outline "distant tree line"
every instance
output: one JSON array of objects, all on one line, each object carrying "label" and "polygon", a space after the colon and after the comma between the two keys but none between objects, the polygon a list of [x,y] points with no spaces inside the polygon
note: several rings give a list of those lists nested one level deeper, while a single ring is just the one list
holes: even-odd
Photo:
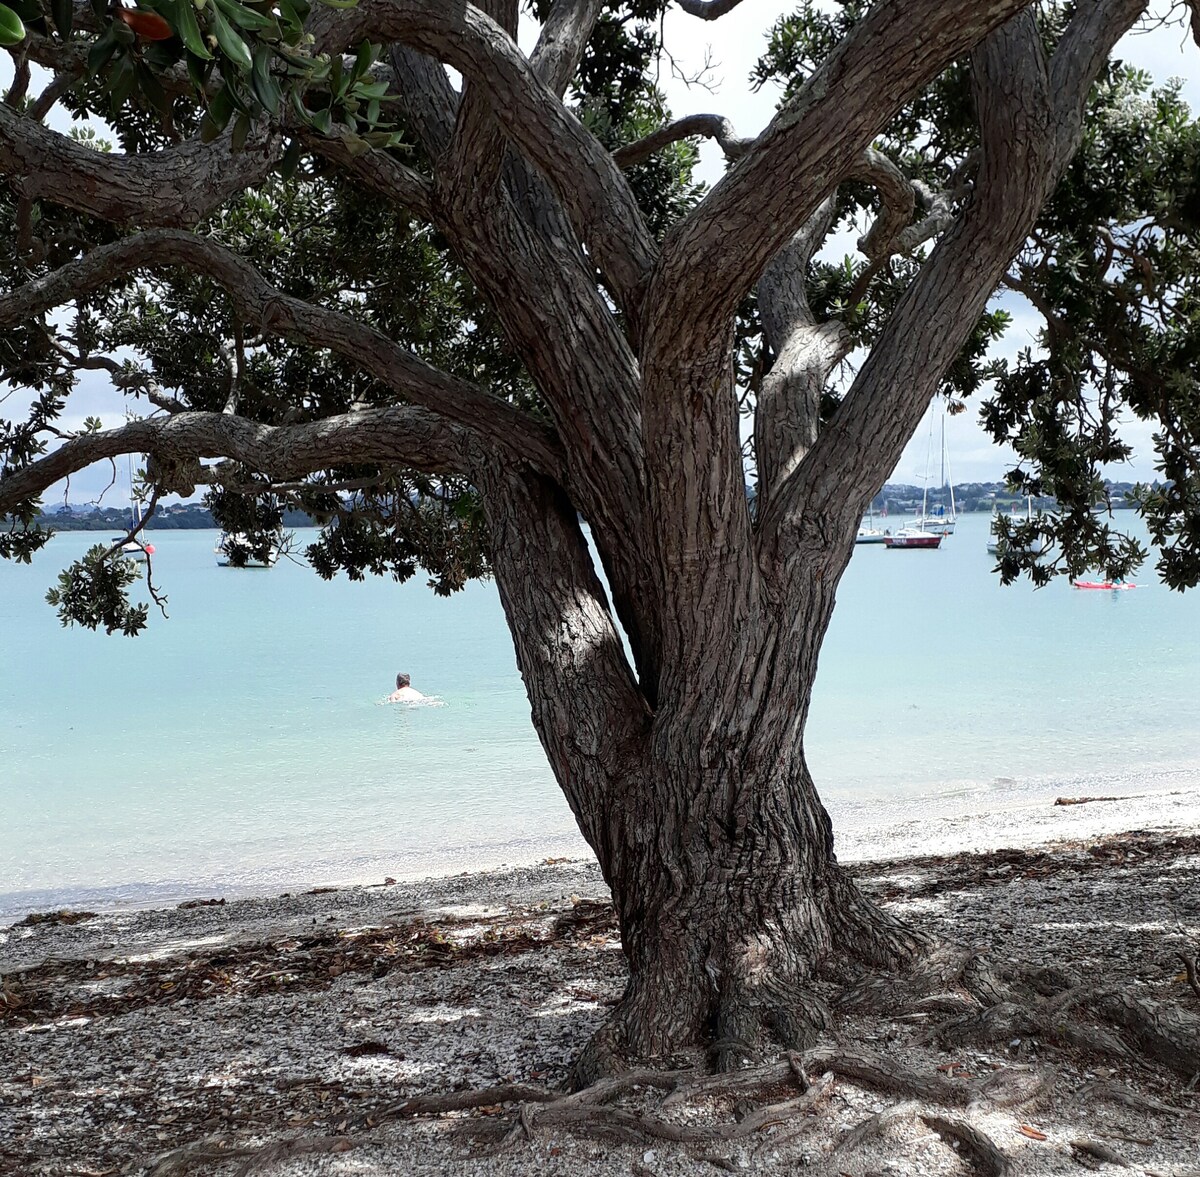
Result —
[{"label": "distant tree line", "polygon": [[[59,507],[57,511],[43,512],[44,523],[58,531],[117,531],[131,526],[129,509],[113,507],[88,509],[84,507]],[[955,504],[959,512],[965,513],[1023,506],[1025,500],[1009,490],[1004,482],[970,482],[954,487]],[[176,530],[213,529],[217,526],[210,511],[200,503],[185,503],[162,508],[146,523],[146,530]],[[926,490],[920,486],[888,483],[872,500],[872,509],[879,513],[902,513],[920,502]],[[1133,509],[1133,482],[1107,482],[1106,486],[1114,509]],[[317,522],[302,511],[291,509],[284,512],[283,523],[284,528],[315,527]],[[949,488],[929,488],[928,501],[931,506],[949,505]],[[1035,496],[1032,501],[1033,510],[1050,510],[1056,505],[1053,498]]]},{"label": "distant tree line", "polygon": [[[963,513],[1024,508],[1026,498],[1013,493],[1004,482],[969,482],[954,486],[954,500],[958,512]],[[924,487],[908,484],[892,484],[888,483],[872,500],[872,509],[878,513],[893,513],[902,512],[920,503],[926,492]],[[1105,482],[1112,510],[1133,509],[1136,504],[1132,496],[1136,486],[1134,482]],[[930,506],[949,505],[950,492],[948,487],[929,487],[927,501]],[[1032,496],[1033,511],[1052,510],[1057,504],[1053,497]]]},{"label": "distant tree line", "polygon": [[[132,525],[130,508],[106,507],[84,512],[79,508],[44,513],[44,522],[55,531],[110,531],[115,535],[128,530]],[[210,511],[200,504],[182,504],[158,510],[146,523],[145,530],[186,530],[213,529],[217,526]],[[284,528],[313,527],[317,525],[313,519],[301,510],[286,510],[283,516]]]}]

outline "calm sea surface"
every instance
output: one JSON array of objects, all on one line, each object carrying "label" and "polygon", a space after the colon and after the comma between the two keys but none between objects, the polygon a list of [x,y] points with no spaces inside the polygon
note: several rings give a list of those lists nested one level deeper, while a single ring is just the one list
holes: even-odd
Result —
[{"label": "calm sea surface", "polygon": [[[279,890],[341,880],[375,880],[519,862],[584,850],[536,739],[494,585],[478,584],[445,601],[422,583],[321,581],[309,570],[284,561],[270,571],[217,568],[213,532],[154,532],[156,576],[169,594],[169,621],[153,614],[148,632],[134,640],[61,628],[43,596],[59,568],[106,535],[62,533],[30,568],[0,562],[0,916],[61,905],[143,903],[197,894]],[[837,826],[862,826],[903,813],[961,812],[1054,794],[1165,788],[1200,777],[1200,594],[1173,595],[1144,572],[1138,591],[1118,593],[1000,587],[985,549],[988,518],[968,516],[937,553],[859,547],[841,586],[835,621],[826,643],[807,737],[810,759]],[[443,706],[408,708],[380,704],[401,669]]]}]

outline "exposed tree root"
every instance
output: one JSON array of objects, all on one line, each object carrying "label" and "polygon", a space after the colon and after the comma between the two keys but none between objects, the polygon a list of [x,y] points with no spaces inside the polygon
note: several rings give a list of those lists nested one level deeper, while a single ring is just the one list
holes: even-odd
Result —
[{"label": "exposed tree root", "polygon": [[177,1177],[200,1165],[226,1163],[233,1160],[244,1159],[244,1164],[237,1170],[236,1177],[250,1177],[254,1173],[280,1161],[301,1156],[345,1152],[364,1142],[362,1138],[356,1141],[345,1135],[329,1136],[296,1137],[255,1147],[229,1145],[224,1148],[219,1140],[202,1141],[176,1149],[159,1157],[148,1172],[147,1177]]},{"label": "exposed tree root", "polygon": [[1079,1139],[1070,1141],[1070,1146],[1083,1163],[1093,1167],[1098,1163],[1109,1164],[1119,1167],[1130,1168],[1130,1163],[1122,1154],[1099,1141],[1088,1139]]},{"label": "exposed tree root", "polygon": [[979,1095],[992,1105],[999,1108],[1013,1108],[1033,1103],[1052,1087],[1057,1077],[1057,1072],[1052,1068],[1039,1070],[1032,1067],[1013,1066],[994,1073],[979,1085]]},{"label": "exposed tree root", "polygon": [[[956,1150],[979,1177],[1009,1177],[1013,1164],[973,1117],[978,1108],[1012,1108],[1033,1103],[1050,1090],[1058,1073],[1053,1067],[1016,1064],[973,1078],[954,1066],[917,1068],[872,1051],[825,1044],[766,1063],[701,1075],[695,1070],[628,1069],[619,1014],[590,1040],[575,1074],[600,1074],[585,1087],[566,1092],[513,1082],[477,1090],[418,1096],[393,1103],[351,1128],[351,1135],[299,1137],[253,1147],[241,1142],[209,1140],[164,1154],[150,1170],[150,1177],[174,1177],[197,1165],[243,1161],[238,1177],[249,1177],[277,1161],[302,1154],[342,1151],[378,1137],[378,1128],[388,1122],[417,1117],[457,1116],[456,1125],[477,1141],[509,1148],[549,1130],[637,1145],[660,1142],[697,1150],[744,1144],[762,1134],[755,1152],[778,1152],[822,1125],[817,1114],[839,1081],[888,1093],[901,1101],[873,1115],[844,1135],[818,1168],[839,1173],[845,1157],[903,1120],[920,1121]],[[993,962],[979,954],[940,946],[901,977],[874,974],[846,989],[838,1008],[888,1010],[927,1019],[948,1015],[916,1043],[1003,1043],[1019,1052],[1028,1040],[1043,1040],[1126,1061],[1143,1056],[1189,1078],[1200,1071],[1200,1017],[1189,1011],[1161,1006],[1119,984],[1084,985],[1068,971]],[[812,994],[800,992],[790,1004],[761,991],[755,1001],[731,1001],[710,1051],[719,1067],[753,1059],[764,1024],[785,1037],[809,1035],[821,1006]],[[1149,1114],[1189,1115],[1186,1111],[1106,1080],[1076,1091],[1077,1097],[1117,1102]],[[1080,1165],[1124,1164],[1123,1158],[1103,1144],[1086,1137],[1071,1143]],[[708,1151],[703,1158],[719,1169],[733,1164],[730,1158]],[[694,1109],[683,1117],[671,1114],[687,1104]],[[460,1115],[483,1108],[485,1117]]]},{"label": "exposed tree root", "polygon": [[922,1114],[921,1120],[950,1144],[959,1146],[960,1153],[970,1160],[982,1177],[1007,1177],[1012,1171],[1011,1163],[986,1133],[962,1118],[949,1116]]}]

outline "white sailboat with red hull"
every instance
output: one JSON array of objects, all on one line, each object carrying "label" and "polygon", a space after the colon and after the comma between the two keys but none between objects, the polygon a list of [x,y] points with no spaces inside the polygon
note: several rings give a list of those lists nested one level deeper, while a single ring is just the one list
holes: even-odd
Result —
[{"label": "white sailboat with red hull", "polygon": [[938,549],[945,535],[924,530],[914,527],[907,527],[899,530],[896,534],[885,537],[884,542],[888,549]]},{"label": "white sailboat with red hull", "polygon": [[929,481],[933,444],[933,430],[934,422],[931,415],[924,492],[923,490],[921,515],[911,525],[915,529],[943,536],[953,534],[957,519],[957,510],[945,436],[945,412],[943,411],[941,421],[941,457],[940,488],[948,490],[949,510],[944,502],[930,509],[928,502]]}]

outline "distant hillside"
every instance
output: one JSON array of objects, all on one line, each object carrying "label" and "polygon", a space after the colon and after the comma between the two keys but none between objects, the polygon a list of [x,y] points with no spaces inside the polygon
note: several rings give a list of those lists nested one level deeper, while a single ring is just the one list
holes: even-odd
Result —
[{"label": "distant hillside", "polygon": [[[1007,511],[1011,507],[1024,508],[1026,499],[1012,494],[1002,482],[961,483],[954,487],[954,501],[959,513],[1002,511]],[[887,484],[872,502],[872,508],[878,513],[900,514],[920,509],[924,487],[906,484]],[[1107,482],[1113,509],[1131,509],[1134,505],[1128,497],[1136,485],[1131,482]],[[928,491],[928,506],[950,505],[949,489],[931,487]],[[1048,510],[1055,506],[1055,499],[1034,497],[1032,505],[1035,510]]]},{"label": "distant hillside", "polygon": [[[42,517],[46,525],[56,531],[111,531],[114,536],[128,530],[131,525],[130,508],[98,508],[68,507],[44,513]],[[146,525],[146,531],[169,530],[215,529],[216,525],[210,512],[200,504],[179,504],[159,508]],[[284,528],[315,527],[314,521],[303,512],[289,511],[284,514]]]},{"label": "distant hillside", "polygon": [[[43,514],[46,525],[57,531],[111,531],[115,535],[130,526],[130,509],[110,507],[98,509],[90,506],[66,507]],[[1002,482],[964,483],[954,487],[955,504],[960,513],[999,510],[1006,511],[1013,504],[1023,508],[1024,500],[1011,494]],[[146,530],[211,529],[215,524],[209,511],[199,504],[177,504],[160,508],[146,526]],[[921,506],[923,487],[905,484],[887,484],[873,501],[872,506],[877,513],[900,514],[911,513]],[[1127,497],[1136,484],[1130,482],[1107,483],[1115,510],[1133,507]],[[312,527],[316,522],[302,512],[290,511],[284,515],[284,527],[289,528]],[[929,488],[928,506],[949,505],[949,492],[943,488]],[[1048,509],[1054,507],[1054,500],[1034,498],[1034,509]]]}]

